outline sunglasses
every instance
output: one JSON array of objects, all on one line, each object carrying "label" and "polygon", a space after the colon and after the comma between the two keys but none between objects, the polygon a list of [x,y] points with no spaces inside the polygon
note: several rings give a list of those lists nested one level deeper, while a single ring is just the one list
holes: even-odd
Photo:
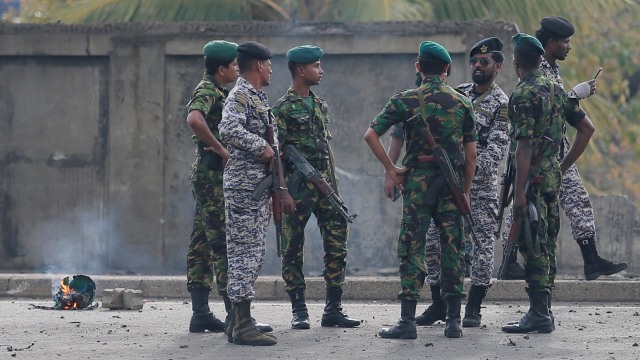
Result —
[{"label": "sunglasses", "polygon": [[473,57],[469,59],[469,64],[472,66],[479,62],[481,66],[486,66],[490,64],[491,62],[492,61],[487,58],[483,57]]}]

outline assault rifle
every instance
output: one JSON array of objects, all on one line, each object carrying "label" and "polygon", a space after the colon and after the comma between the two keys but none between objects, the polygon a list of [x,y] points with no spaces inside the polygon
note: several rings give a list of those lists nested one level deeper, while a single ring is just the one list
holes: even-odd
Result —
[{"label": "assault rifle", "polygon": [[511,151],[507,155],[507,160],[504,171],[502,175],[500,194],[499,201],[499,211],[497,219],[497,229],[494,234],[496,239],[500,239],[500,236],[505,209],[509,206],[512,200],[513,196],[511,189],[511,187],[515,179],[515,171],[514,160]]},{"label": "assault rifle", "polygon": [[269,145],[275,153],[273,160],[272,169],[270,174],[263,178],[254,190],[252,194],[252,198],[257,201],[261,198],[265,191],[270,190],[272,194],[272,209],[274,222],[276,229],[276,234],[277,256],[281,257],[282,230],[283,222],[282,224],[283,212],[282,206],[283,192],[287,190],[284,180],[283,169],[277,142],[275,140],[275,129],[276,124],[269,109],[268,114],[269,120],[266,129],[267,141]]},{"label": "assault rifle", "polygon": [[342,216],[351,224],[357,216],[357,214],[348,215],[348,210],[343,201],[325,179],[323,178],[321,173],[311,165],[297,149],[292,145],[284,145],[283,153],[287,159],[291,161],[297,170],[310,182],[314,185],[319,192],[329,200],[336,210]]},{"label": "assault rifle", "polygon": [[[469,226],[475,244],[479,243],[474,229],[475,223],[471,213],[470,203],[464,192],[461,181],[454,169],[447,153],[435,141],[429,129],[429,125],[424,118],[425,128],[422,134],[432,150],[433,156],[439,167],[453,195],[455,205],[457,206]],[[429,161],[430,156],[421,156],[418,161]],[[406,122],[411,121],[414,117],[423,118],[420,112]]]},{"label": "assault rifle", "polygon": [[[501,228],[502,217],[504,213],[504,209],[508,206],[514,196],[515,188],[510,191],[510,187],[515,181],[515,164],[514,155],[510,154],[508,158],[507,163],[503,177],[500,198],[500,214],[496,238],[498,238]],[[514,247],[518,236],[520,232],[520,225],[523,221],[523,215],[514,211],[512,223],[507,240],[504,244],[503,257],[498,279],[503,279],[506,271],[508,258]],[[537,229],[539,222],[539,218],[537,208],[534,203],[528,200],[524,212],[524,228],[528,251],[533,252],[533,243],[532,238],[533,234],[537,234]],[[554,141],[544,135],[541,140],[549,144],[545,146],[541,143],[530,167],[538,166],[544,152]],[[544,175],[532,176],[530,172],[524,190],[525,196],[527,196],[531,186],[535,187],[541,184],[544,178]]]}]

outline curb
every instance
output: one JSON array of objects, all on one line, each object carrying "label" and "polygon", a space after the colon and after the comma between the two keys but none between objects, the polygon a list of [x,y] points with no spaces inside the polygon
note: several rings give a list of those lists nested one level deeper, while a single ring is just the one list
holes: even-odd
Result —
[{"label": "curb", "polygon": [[[620,280],[597,280],[593,281],[577,280],[557,280],[553,297],[555,301],[580,302],[640,302],[640,281]],[[91,276],[97,285],[96,298],[101,298],[104,289],[123,288],[142,290],[144,298],[164,299],[187,299],[191,297],[186,289],[186,278],[181,276],[105,275],[95,275]],[[60,280],[69,274],[0,274],[0,298],[51,298],[53,293],[57,292]],[[390,301],[395,299],[400,289],[398,277],[349,277],[344,286],[344,300],[381,301]],[[500,281],[493,279],[493,285],[487,294],[486,301],[527,301],[524,281]],[[279,276],[260,276],[254,287],[257,300],[274,301],[289,301],[288,296],[283,289],[284,283]],[[324,282],[322,278],[306,278],[307,287],[306,298],[310,300],[325,300]],[[430,302],[430,287],[425,286],[421,292],[421,299]],[[469,290],[470,282],[465,278],[465,291]]]}]

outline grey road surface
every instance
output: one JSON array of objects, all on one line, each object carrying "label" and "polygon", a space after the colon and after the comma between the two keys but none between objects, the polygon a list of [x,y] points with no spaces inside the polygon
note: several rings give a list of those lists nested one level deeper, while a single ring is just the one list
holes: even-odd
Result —
[{"label": "grey road surface", "polygon": [[[393,340],[376,337],[380,327],[394,324],[398,317],[400,308],[398,302],[345,302],[345,309],[351,317],[362,319],[364,324],[357,329],[320,328],[323,303],[316,301],[310,302],[311,330],[291,330],[290,325],[290,304],[282,302],[254,302],[252,311],[255,319],[272,324],[279,343],[271,347],[241,346],[227,343],[226,337],[218,333],[190,334],[187,330],[191,310],[188,301],[147,301],[142,311],[120,311],[101,309],[76,311],[40,310],[31,305],[52,306],[51,300],[15,298],[0,300],[0,359],[285,359],[420,359],[424,358],[469,359],[640,359],[640,304],[607,302],[603,304],[563,302],[553,305],[557,328],[552,334],[517,335],[502,333],[499,328],[506,322],[519,319],[528,308],[528,303],[488,301],[482,311],[482,328],[465,329],[462,339],[448,339],[443,336],[444,325],[439,323],[434,326],[419,328],[417,340]],[[216,315],[223,316],[223,304],[216,300],[211,306]],[[418,304],[418,313],[425,308],[426,302]]]}]

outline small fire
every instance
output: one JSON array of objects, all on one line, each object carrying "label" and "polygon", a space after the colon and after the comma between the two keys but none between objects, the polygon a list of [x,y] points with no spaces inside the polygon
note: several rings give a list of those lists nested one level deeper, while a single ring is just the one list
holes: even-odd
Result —
[{"label": "small fire", "polygon": [[90,305],[95,293],[95,283],[89,277],[82,275],[75,275],[71,281],[68,276],[60,281],[60,285],[57,292],[54,296],[55,305],[54,308],[65,310],[72,310],[83,309]]}]

